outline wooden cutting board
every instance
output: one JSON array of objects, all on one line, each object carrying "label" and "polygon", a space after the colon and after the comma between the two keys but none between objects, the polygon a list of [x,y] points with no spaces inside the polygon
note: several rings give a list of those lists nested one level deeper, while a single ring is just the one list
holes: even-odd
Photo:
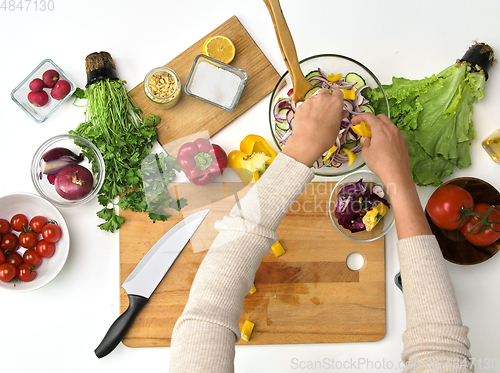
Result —
[{"label": "wooden cutting board", "polygon": [[[150,113],[160,116],[161,120],[157,126],[157,130],[160,144],[164,145],[180,138],[196,133],[208,130],[209,135],[212,136],[267,95],[272,92],[280,77],[274,68],[239,21],[235,15],[165,65],[175,71],[181,80],[182,86],[181,98],[175,107],[168,109],[161,109],[146,96],[141,83],[130,91],[133,101],[145,114]],[[245,71],[248,78],[239,102],[233,111],[228,111],[221,109],[185,94],[183,89],[196,56],[202,53],[202,45],[209,36],[223,35],[231,39],[236,49],[236,56],[230,64]]]},{"label": "wooden cutting board", "polygon": [[[293,344],[379,341],[385,334],[385,297],[384,238],[366,243],[357,243],[346,238],[337,231],[330,220],[328,213],[329,195],[335,183],[311,183],[292,206],[277,230],[287,254],[277,257],[271,252],[265,256],[255,276],[256,293],[245,298],[243,314],[240,319],[240,329],[246,318],[256,324],[250,342],[242,341],[238,344]],[[140,260],[159,238],[185,216],[209,207],[211,211],[171,268],[137,318],[122,343],[130,347],[170,346],[172,331],[187,302],[191,285],[200,264],[217,234],[213,223],[229,213],[231,209],[249,190],[239,183],[218,183],[200,188],[188,183],[174,185],[177,192],[187,198],[192,209],[170,219],[166,222],[152,223],[144,213],[119,212],[127,220],[120,229],[120,285]],[[346,264],[347,256],[355,251],[363,255],[366,264],[358,271],[351,271]],[[128,305],[128,297],[120,286],[120,312],[124,312]]]}]

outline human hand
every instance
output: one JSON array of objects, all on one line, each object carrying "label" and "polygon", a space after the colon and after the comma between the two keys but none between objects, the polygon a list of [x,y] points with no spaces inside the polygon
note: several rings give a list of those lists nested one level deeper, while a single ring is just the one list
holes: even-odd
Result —
[{"label": "human hand", "polygon": [[297,109],[295,115],[293,133],[286,143],[283,153],[310,167],[321,155],[327,151],[334,145],[340,129],[341,121],[344,115],[343,110],[343,93],[339,90],[335,90],[331,93],[326,89],[320,89],[316,95],[305,100]]},{"label": "human hand", "polygon": [[370,113],[365,113],[357,116],[352,119],[352,124],[356,125],[364,121],[371,127],[372,138],[362,137],[361,141],[363,145],[362,154],[367,166],[379,177],[386,186],[390,183],[398,181],[402,178],[406,180],[411,177],[410,168],[410,163],[407,146],[403,135],[387,116],[383,114],[376,116]]}]

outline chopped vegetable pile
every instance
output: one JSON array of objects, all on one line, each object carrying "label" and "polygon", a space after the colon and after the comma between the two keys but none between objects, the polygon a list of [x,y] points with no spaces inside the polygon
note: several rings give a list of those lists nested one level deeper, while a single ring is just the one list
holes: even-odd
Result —
[{"label": "chopped vegetable pile", "polygon": [[[453,165],[463,169],[471,165],[469,147],[475,136],[472,119],[473,104],[485,96],[485,81],[487,77],[483,69],[493,63],[493,50],[485,44],[475,44],[472,48],[486,49],[477,58],[486,58],[486,64],[480,62],[472,63],[465,58],[436,75],[419,80],[392,77],[392,84],[383,86],[390,106],[391,119],[399,128],[404,135],[409,149],[412,176],[419,185],[440,185],[444,176],[453,174]],[[367,94],[374,108],[384,104],[383,92],[377,88]]]},{"label": "chopped vegetable pile", "polygon": [[335,215],[340,225],[354,233],[362,231],[371,231],[374,227],[383,217],[386,213],[388,208],[390,208],[388,201],[384,198],[385,194],[381,185],[375,184],[370,186],[365,184],[361,178],[358,182],[346,184],[341,187],[336,198],[335,209]]},{"label": "chopped vegetable pile", "polygon": [[[352,164],[357,155],[361,150],[362,146],[360,142],[361,136],[351,129],[351,120],[353,116],[368,112],[374,112],[374,108],[370,104],[368,99],[360,93],[366,88],[369,88],[364,79],[359,75],[352,72],[343,77],[341,73],[327,75],[319,68],[306,75],[306,79],[313,85],[312,89],[306,93],[305,98],[312,97],[319,89],[324,88],[331,90],[340,89],[344,95],[344,109],[349,112],[349,117],[342,120],[341,127],[336,143],[330,150],[314,163],[313,167],[317,169],[324,167],[333,167],[337,168],[346,163]],[[293,125],[296,108],[296,104],[293,100],[293,89],[291,89],[285,98],[279,98],[274,106],[273,111],[275,122],[275,134],[281,146],[284,146],[286,142],[293,132]]]}]

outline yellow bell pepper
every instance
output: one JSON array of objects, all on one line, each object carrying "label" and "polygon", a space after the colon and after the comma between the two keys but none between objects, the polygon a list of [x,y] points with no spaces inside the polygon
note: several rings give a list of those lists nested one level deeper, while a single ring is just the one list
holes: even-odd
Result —
[{"label": "yellow bell pepper", "polygon": [[276,241],[271,247],[272,250],[276,257],[278,257],[286,253],[282,245],[279,241]]},{"label": "yellow bell pepper", "polygon": [[228,164],[238,175],[245,183],[254,183],[258,180],[260,176],[272,162],[276,158],[277,154],[266,141],[263,137],[256,135],[248,135],[240,142],[240,150],[235,150],[228,154]]},{"label": "yellow bell pepper", "polygon": [[250,294],[254,294],[257,290],[255,286],[255,284],[253,284],[251,289],[249,293]]},{"label": "yellow bell pepper", "polygon": [[333,145],[328,151],[326,155],[323,158],[323,162],[327,162],[332,155],[334,153],[335,153],[338,148],[338,146],[337,145]]},{"label": "yellow bell pepper", "polygon": [[342,150],[343,151],[347,154],[349,161],[348,165],[351,166],[356,158],[357,158],[357,155],[353,153],[350,149],[343,147]]},{"label": "yellow bell pepper", "polygon": [[332,82],[337,81],[341,78],[342,78],[342,73],[335,74],[331,73],[327,78],[328,81]]},{"label": "yellow bell pepper", "polygon": [[372,136],[370,127],[366,122],[362,121],[360,124],[353,126],[351,126],[352,131],[357,134],[360,136],[371,138]]},{"label": "yellow bell pepper", "polygon": [[246,341],[248,342],[249,341],[254,328],[254,323],[248,320],[247,319],[244,323],[244,324],[241,331],[241,339]]}]

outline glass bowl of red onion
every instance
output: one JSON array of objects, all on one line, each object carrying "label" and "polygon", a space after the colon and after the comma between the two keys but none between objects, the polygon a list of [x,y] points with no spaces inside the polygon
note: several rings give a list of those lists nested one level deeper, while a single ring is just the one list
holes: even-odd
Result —
[{"label": "glass bowl of red onion", "polygon": [[[344,56],[332,54],[323,54],[306,58],[300,62],[301,70],[314,88],[341,89],[348,92],[344,94],[344,110],[348,111],[349,116],[342,121],[341,129],[334,148],[327,152],[313,164],[313,171],[317,176],[332,177],[345,175],[361,168],[365,165],[361,152],[360,136],[353,132],[351,128],[351,119],[355,116],[365,112],[372,112],[376,115],[382,113],[389,116],[389,104],[381,83],[375,75],[366,67],[354,59]],[[290,75],[287,71],[279,80],[271,96],[269,111],[270,125],[274,140],[279,150],[282,150],[287,140],[293,132],[293,126],[294,116],[297,105],[292,99],[293,91]],[[385,106],[376,108],[370,104],[369,95],[376,88],[378,94],[383,95]]]},{"label": "glass bowl of red onion", "polygon": [[40,146],[33,157],[31,168],[31,177],[36,190],[44,198],[53,204],[62,207],[67,207],[81,205],[91,200],[97,195],[104,181],[105,175],[105,169],[104,160],[100,152],[94,144],[80,136],[69,134],[62,134],[49,139]]}]

